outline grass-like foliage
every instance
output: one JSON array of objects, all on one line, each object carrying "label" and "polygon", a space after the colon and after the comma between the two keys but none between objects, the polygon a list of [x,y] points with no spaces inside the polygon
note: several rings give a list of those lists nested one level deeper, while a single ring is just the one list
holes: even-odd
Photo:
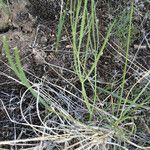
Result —
[{"label": "grass-like foliage", "polygon": [[2,0],[0,0],[0,6],[2,6],[6,4],[6,1]]},{"label": "grass-like foliage", "polygon": [[[100,39],[100,35],[99,30],[100,26],[96,14],[96,4],[94,0],[89,1],[87,0],[82,1],[68,0],[64,9],[63,0],[62,0],[61,9],[57,32],[56,33],[56,51],[59,47],[60,41],[67,13],[65,9],[69,9],[70,20],[71,40],[73,54],[74,72],[80,83],[81,89],[81,97],[77,97],[85,104],[84,110],[87,110],[89,115],[85,116],[82,123],[73,116],[72,116],[57,103],[57,98],[54,102],[56,111],[51,107],[51,100],[44,97],[50,97],[48,92],[42,91],[46,96],[42,96],[33,86],[27,78],[24,70],[21,64],[21,60],[19,55],[19,51],[17,47],[14,48],[14,53],[12,56],[6,36],[3,39],[3,44],[5,52],[9,65],[21,82],[32,94],[49,112],[53,112],[63,123],[55,128],[50,130],[58,131],[56,135],[60,138],[64,136],[64,141],[77,141],[75,144],[70,146],[71,150],[79,144],[81,144],[80,149],[88,149],[91,145],[91,150],[96,145],[104,144],[104,148],[107,144],[114,145],[109,148],[127,149],[126,144],[132,145],[140,149],[146,149],[150,147],[143,147],[133,142],[136,136],[139,137],[139,134],[136,135],[137,127],[134,121],[140,116],[135,116],[136,112],[146,110],[150,111],[149,103],[150,95],[147,91],[150,84],[150,80],[142,87],[138,89],[136,87],[143,78],[150,75],[150,71],[147,71],[143,77],[128,89],[126,91],[126,85],[128,66],[130,60],[129,55],[130,45],[132,41],[132,36],[134,9],[134,2],[132,1],[127,17],[128,18],[120,18],[124,20],[123,26],[127,27],[125,28],[121,26],[115,21],[110,24],[104,39]],[[113,31],[115,36],[117,29],[123,29],[117,33],[121,34],[125,32],[125,36],[123,37],[125,49],[122,53],[124,57],[122,78],[119,83],[119,87],[117,91],[109,90],[112,87],[105,88],[99,87],[97,76],[98,72],[97,69],[98,63],[102,56],[109,41],[110,36]],[[110,102],[105,101],[103,106],[101,108],[97,105],[97,101],[100,102],[99,97],[101,93],[114,99]],[[90,123],[95,125],[94,122],[98,122],[98,125],[93,127]],[[68,90],[68,95],[75,95]],[[85,124],[85,120],[91,122],[87,125]],[[68,121],[68,125],[64,125]],[[104,138],[106,142],[102,142]],[[92,121],[93,118],[97,120]],[[68,102],[70,107],[71,103]]]},{"label": "grass-like foliage", "polygon": [[61,9],[60,14],[59,21],[56,34],[56,51],[58,49],[60,40],[61,39],[61,35],[63,28],[66,16],[67,10],[66,10],[68,6],[68,0],[67,1],[65,5],[66,5],[64,9],[64,5],[63,7],[64,3],[63,0],[61,2]]},{"label": "grass-like foliage", "polygon": [[[3,44],[5,51],[6,56],[8,60],[9,64],[11,68],[15,73],[16,75],[24,86],[27,88],[29,88],[30,92],[34,95],[32,96],[35,96],[35,98],[38,98],[40,103],[47,109],[49,109],[49,106],[48,105],[42,97],[37,97],[38,93],[37,95],[36,89],[35,91],[32,87],[31,89],[32,86],[28,80],[22,67],[19,54],[19,51],[17,47],[14,48],[14,54],[15,58],[12,58],[14,57],[10,54],[10,50],[8,42],[6,37],[4,35],[3,40]],[[15,59],[15,63],[14,61]]]},{"label": "grass-like foliage", "polygon": [[[120,110],[120,104],[121,106],[123,96],[124,88],[126,77],[127,68],[128,62],[129,51],[131,38],[131,34],[132,22],[133,13],[134,9],[133,11],[134,6],[133,8],[133,1],[132,4],[129,19],[130,17],[129,21],[128,34],[127,43],[126,50],[125,61],[123,73],[123,77],[122,81],[121,90],[120,99],[118,105],[118,113]],[[124,105],[126,102],[127,101],[124,101]]]},{"label": "grass-like foliage", "polygon": [[[97,98],[97,84],[96,86],[97,78],[97,64],[101,56],[102,56],[112,29],[114,25],[114,23],[111,24],[106,36],[103,44],[101,48],[99,45],[99,24],[96,17],[96,6],[94,1],[91,1],[91,5],[88,11],[87,7],[88,1],[89,0],[85,0],[84,3],[81,1],[73,1],[71,0],[70,9],[72,13],[71,12],[70,18],[71,22],[72,38],[73,36],[72,41],[74,56],[74,67],[80,81],[82,89],[82,95],[86,105],[89,111],[90,117],[91,120],[93,113],[93,108]],[[89,82],[91,87],[90,86],[92,92],[94,93],[92,99],[91,103],[87,95],[86,86],[86,82]],[[88,56],[91,51],[91,56],[89,57],[93,57],[94,60],[92,64],[87,69],[88,57],[90,56]],[[94,83],[95,84],[91,83],[90,78],[94,78]],[[85,45],[83,48],[81,47]],[[89,104],[92,103],[92,105]],[[88,12],[90,11],[91,13]]]}]

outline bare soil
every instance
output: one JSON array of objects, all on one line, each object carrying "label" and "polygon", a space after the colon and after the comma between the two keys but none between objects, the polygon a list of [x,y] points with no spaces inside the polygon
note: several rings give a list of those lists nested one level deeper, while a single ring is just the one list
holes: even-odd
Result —
[{"label": "bare soil", "polygon": [[[10,4],[11,14],[10,18],[4,18],[4,27],[0,27],[0,51],[1,55],[0,66],[0,130],[1,128],[0,137],[0,141],[9,140],[13,140],[19,138],[37,137],[36,133],[31,128],[27,128],[23,121],[19,106],[20,104],[20,99],[26,88],[15,81],[17,78],[7,64],[7,60],[4,53],[4,49],[2,47],[2,36],[7,36],[12,53],[13,55],[13,48],[17,46],[20,51],[20,55],[23,67],[29,80],[34,83],[39,83],[40,81],[45,79],[56,85],[60,86],[69,90],[79,96],[81,95],[76,89],[81,89],[80,84],[76,76],[72,73],[73,69],[73,53],[69,39],[70,33],[70,25],[66,21],[65,28],[62,34],[61,46],[57,52],[55,50],[55,43],[56,39],[55,35],[58,22],[60,8],[58,2],[44,3],[43,5],[43,1],[29,0],[31,4],[18,3],[16,2]],[[128,80],[125,88],[128,92],[128,88],[132,86],[137,80],[139,78],[139,74],[150,69],[150,18],[143,19],[144,11],[150,9],[150,4],[146,2],[143,3],[144,7],[138,8],[141,15],[139,15],[133,20],[140,26],[131,46],[130,57],[136,62],[137,66],[131,63],[127,75]],[[123,69],[123,63],[124,59],[113,49],[117,49],[120,43],[116,44],[117,39],[112,35],[110,39],[110,44],[106,49],[98,64],[98,76],[99,86],[109,88],[111,82],[115,81],[113,89],[121,83],[120,78],[122,77]],[[122,8],[116,8],[117,4],[111,5],[112,10],[109,10],[109,7],[106,2],[98,2],[97,7],[97,16],[100,21],[101,26],[100,30],[103,35],[105,35],[110,21],[119,14],[115,10],[121,11]],[[36,102],[30,93],[25,96],[23,109],[24,113],[27,117],[26,119],[35,124],[40,125],[40,122],[37,116],[36,109]],[[137,129],[139,131],[143,123],[150,128],[150,123],[149,112],[145,111],[138,114],[142,116],[143,120],[139,119],[135,122],[139,125]],[[83,117],[86,116],[88,112],[83,112],[78,109],[80,111],[76,114],[71,114],[76,118],[82,120],[87,120]],[[147,137],[143,137],[146,145],[150,144],[149,141],[145,142],[150,134],[147,128],[143,131]],[[46,112],[44,108],[40,106],[41,116],[43,119]],[[104,103],[102,99],[106,97],[104,93],[100,93],[100,103]],[[144,86],[150,78],[149,76],[140,84]],[[18,147],[13,145],[4,148],[11,149],[17,149]],[[67,104],[60,101],[62,107],[67,109]],[[67,82],[68,81],[76,86],[76,88],[72,88]],[[0,10],[0,19],[5,16],[4,12],[4,16]],[[147,94],[150,95],[150,86],[147,90]],[[9,113],[10,118],[7,116],[5,108]],[[70,71],[64,70],[59,68],[66,68]],[[139,48],[140,43],[144,48]],[[11,79],[9,76],[13,77],[15,79]],[[110,98],[106,100],[110,102]],[[90,95],[90,88],[89,90],[89,97]],[[125,5],[124,1],[121,2]],[[67,79],[66,82],[63,78]],[[126,3],[128,6],[130,3]],[[141,26],[143,27],[141,31]]]}]

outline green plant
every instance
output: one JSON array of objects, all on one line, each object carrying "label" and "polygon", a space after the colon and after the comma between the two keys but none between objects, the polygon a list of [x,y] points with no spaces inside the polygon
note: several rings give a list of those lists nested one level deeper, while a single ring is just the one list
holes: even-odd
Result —
[{"label": "green plant", "polygon": [[15,60],[17,62],[12,61],[14,60],[10,53],[9,45],[5,36],[3,38],[3,44],[5,51],[6,56],[11,67],[11,68],[15,73],[21,82],[25,87],[30,89],[30,91],[36,99],[37,98],[38,98],[40,103],[44,106],[45,106],[45,108],[49,110],[49,106],[47,102],[40,96],[41,97],[37,97],[37,93],[36,90],[33,89],[31,85],[26,76],[21,64],[19,55],[19,51],[17,47],[14,48],[14,52]]},{"label": "green plant", "polygon": [[12,14],[11,13],[10,7],[8,1],[9,0],[0,0],[0,9],[2,9],[2,11],[3,11],[8,15]]},{"label": "green plant", "polygon": [[3,0],[0,0],[0,6],[3,6],[5,3]]},{"label": "green plant", "polygon": [[[70,4],[70,16],[72,41],[74,60],[74,74],[76,74],[81,84],[81,88],[82,98],[78,97],[84,102],[89,113],[83,120],[88,117],[89,124],[85,126],[85,122],[81,122],[74,118],[65,110],[58,105],[54,108],[51,107],[51,99],[45,99],[45,97],[35,89],[27,78],[25,72],[22,67],[18,49],[14,47],[14,58],[10,53],[9,45],[5,36],[3,40],[6,57],[10,66],[17,76],[21,82],[32,94],[49,112],[53,112],[62,122],[62,126],[59,121],[58,123],[60,126],[54,128],[54,133],[57,129],[61,135],[57,133],[55,137],[51,136],[55,140],[60,141],[61,136],[63,141],[69,141],[78,139],[78,142],[73,145],[69,145],[70,148],[74,148],[76,146],[81,143],[80,149],[85,149],[85,147],[93,145],[100,145],[101,143],[104,145],[109,144],[114,146],[114,149],[126,149],[126,143],[130,144],[137,147],[141,149],[146,149],[145,147],[139,146],[132,142],[132,137],[136,137],[137,125],[136,127],[135,121],[138,116],[135,116],[133,113],[139,110],[150,110],[148,104],[150,96],[146,90],[150,83],[149,80],[144,87],[139,89],[134,98],[129,96],[136,86],[138,82],[132,86],[129,92],[126,97],[123,95],[126,95],[125,86],[127,71],[127,66],[129,62],[129,50],[132,39],[133,22],[134,4],[132,0],[130,12],[127,14],[127,18],[123,17],[122,20],[125,21],[125,29],[123,24],[123,27],[118,27],[118,29],[121,34],[125,31],[125,37],[123,34],[123,39],[127,39],[127,43],[122,47],[126,46],[124,67],[123,68],[123,72],[120,90],[118,93],[113,92],[115,86],[111,87],[103,88],[98,86],[97,75],[97,69],[98,63],[101,58],[106,47],[112,30],[117,24],[115,21],[111,24],[109,28],[102,44],[100,44],[99,22],[97,21],[96,12],[96,4],[94,0],[91,1],[90,7],[87,7],[88,3],[88,0],[82,1],[75,1],[71,0],[69,4]],[[56,49],[58,49],[64,24],[67,11],[61,11],[56,38]],[[110,102],[104,103],[108,106],[103,106],[101,109],[96,103],[99,97],[98,94],[102,94],[100,93],[110,96],[116,100],[110,105]],[[95,119],[92,123],[92,119],[95,112],[99,114],[99,116],[95,116],[97,121],[101,124],[93,127],[91,124],[95,123]],[[69,91],[68,91],[64,91],[69,94],[75,95]],[[89,99],[88,93],[89,89],[91,94]],[[49,130],[46,125],[43,129]],[[114,139],[115,143],[110,140],[107,139]],[[45,92],[47,98],[50,96]],[[89,59],[93,61],[89,63]],[[141,97],[142,101],[139,100]],[[65,123],[69,123],[66,125]]]},{"label": "green plant", "polygon": [[61,5],[61,9],[60,13],[59,22],[57,27],[56,38],[56,51],[58,49],[60,40],[61,38],[61,33],[63,29],[64,24],[67,11],[66,8],[67,10],[68,4],[68,0],[67,1],[65,5],[66,5],[64,9],[63,4],[64,6],[63,0],[62,0]]},{"label": "green plant", "polygon": [[[97,97],[97,76],[96,78],[97,70],[97,64],[102,55],[106,45],[112,29],[114,25],[114,23],[111,24],[106,36],[103,44],[101,48],[99,48],[99,25],[96,16],[96,11],[95,6],[96,8],[95,0],[91,1],[91,5],[90,7],[91,15],[88,10],[87,7],[88,0],[85,0],[83,4],[81,0],[77,2],[71,0],[70,8],[71,12],[73,12],[70,16],[71,23],[72,37],[72,41],[74,57],[74,66],[76,74],[77,74],[81,84],[82,90],[82,95],[86,105],[89,111],[90,117],[91,120],[93,114],[93,110]],[[91,101],[93,105],[92,107],[90,106],[90,101],[88,97],[87,94],[86,88],[86,84],[87,80],[89,82],[94,94],[93,97],[93,101]],[[90,57],[93,57],[94,62],[93,60],[92,65],[87,67],[89,49],[92,53]],[[94,78],[94,86],[89,79],[90,77]],[[83,49],[82,47],[85,43],[85,47]],[[81,18],[83,19],[78,19]],[[80,54],[83,53],[82,55]]]},{"label": "green plant", "polygon": [[0,8],[7,8],[8,10],[8,0],[0,0]]},{"label": "green plant", "polygon": [[[121,14],[118,15],[118,17],[117,21],[115,25],[115,33],[114,33],[119,42],[119,43],[124,50],[126,47],[126,39],[128,39],[128,27],[130,20],[131,16],[130,15],[130,11],[127,9],[126,9],[122,11]],[[131,32],[130,30],[131,34],[130,43],[131,45],[135,39],[134,38],[138,31],[137,29],[137,25],[136,24],[132,24],[131,27]]]},{"label": "green plant", "polygon": [[[131,10],[130,13],[130,17],[128,18],[130,18],[129,22],[128,33],[127,44],[126,48],[125,63],[123,73],[123,77],[121,87],[120,99],[118,105],[118,114],[120,111],[120,106],[122,102],[122,100],[124,89],[125,84],[126,80],[126,75],[128,62],[129,52],[130,45],[131,39],[131,35],[132,25],[133,11],[134,11],[133,7],[134,9],[133,4],[135,3],[132,2]],[[124,106],[125,105],[127,100],[124,102]]]}]

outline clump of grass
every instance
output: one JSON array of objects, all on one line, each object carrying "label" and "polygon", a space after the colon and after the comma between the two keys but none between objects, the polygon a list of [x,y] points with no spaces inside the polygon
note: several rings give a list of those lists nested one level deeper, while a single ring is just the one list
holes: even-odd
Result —
[{"label": "clump of grass", "polygon": [[[136,98],[130,95],[134,90],[142,78],[144,78],[144,76],[132,86],[128,93],[126,97],[124,99],[124,96],[126,92],[125,86],[126,80],[127,68],[129,61],[129,55],[130,45],[132,42],[133,30],[133,20],[134,8],[134,4],[132,0],[130,12],[127,18],[121,19],[125,22],[125,26],[124,26],[118,31],[116,32],[120,32],[121,36],[122,36],[122,31],[124,35],[125,34],[122,38],[124,41],[128,41],[124,44],[123,48],[126,49],[124,59],[125,57],[122,80],[120,94],[116,95],[113,92],[111,95],[116,98],[117,98],[118,102],[112,104],[113,110],[114,112],[114,110],[117,112],[115,116],[118,118],[117,121],[115,121],[113,126],[116,132],[117,137],[121,137],[117,140],[125,141],[130,144],[141,149],[149,149],[149,147],[143,147],[137,144],[133,143],[131,139],[137,134],[137,126],[134,121],[135,121],[137,116],[135,115],[134,115],[139,109],[142,111],[146,110],[150,110],[150,108],[148,105],[150,96],[143,94],[147,91],[146,90],[150,84],[150,82],[149,80],[137,95],[136,93]],[[109,92],[103,89],[102,88],[103,92]],[[123,127],[124,126],[125,127],[121,128],[121,123]],[[149,72],[149,70],[147,73],[148,76]],[[143,99],[142,101],[139,99]],[[121,21],[117,22],[120,23],[120,22]],[[123,31],[124,29],[124,33]],[[145,97],[146,95],[146,99]]]},{"label": "clump of grass", "polygon": [[[33,128],[38,132],[43,134],[43,140],[46,140],[53,141],[56,143],[68,143],[66,149],[77,147],[81,149],[85,149],[89,147],[101,147],[99,148],[100,150],[102,146],[102,150],[105,148],[107,142],[110,137],[108,136],[112,135],[111,131],[107,131],[100,129],[96,130],[95,128],[91,126],[91,127],[84,124],[75,119],[67,112],[60,106],[55,104],[55,103],[51,102],[52,106],[48,105],[47,101],[45,101],[44,97],[42,97],[40,93],[35,90],[33,85],[29,82],[22,67],[19,55],[19,51],[17,47],[14,48],[14,59],[10,53],[9,45],[7,41],[6,37],[3,37],[3,43],[5,51],[6,56],[8,60],[8,62],[11,68],[15,73],[21,82],[27,89],[22,96],[20,103],[21,114],[24,120],[27,124],[22,123],[22,124],[27,125]],[[53,118],[57,119],[53,121],[52,122],[52,128],[47,126],[46,120],[45,122],[41,122],[43,126],[35,126],[29,123],[28,122],[25,117],[22,110],[23,100],[25,95],[27,91],[30,91],[35,98],[39,100],[39,104],[40,103],[50,112],[49,116],[51,119]],[[35,138],[33,138],[28,141],[28,139],[23,139],[10,141],[0,142],[0,144],[7,145],[14,143],[14,142],[20,144],[20,142],[28,142],[35,141]],[[6,111],[9,118],[12,122],[16,123],[16,122],[12,120],[4,105],[3,106],[5,111]],[[49,97],[48,93],[43,91],[42,92],[48,97]],[[53,127],[56,122],[57,127]],[[93,141],[97,140],[97,142],[96,143]],[[41,137],[37,137],[38,140]],[[51,122],[51,121],[50,121],[48,120],[50,124]],[[72,143],[74,144],[69,144]]]},{"label": "clump of grass", "polygon": [[[72,139],[78,139],[79,142],[68,146],[68,148],[73,148],[79,145],[80,149],[92,148],[97,146],[100,150],[99,145],[103,145],[103,149],[105,149],[107,145],[114,145],[109,147],[116,150],[119,146],[119,149],[127,149],[126,147],[127,143],[141,149],[145,149],[149,147],[143,147],[139,145],[132,142],[132,141],[136,135],[137,128],[134,122],[136,116],[133,115],[133,112],[135,112],[139,109],[145,109],[149,110],[149,106],[147,104],[150,98],[149,94],[145,96],[144,101],[140,102],[138,101],[143,95],[150,83],[150,81],[144,86],[136,97],[131,99],[129,95],[134,88],[136,84],[133,86],[126,97],[124,97],[127,68],[129,56],[129,50],[131,41],[132,29],[132,20],[134,9],[133,1],[132,3],[128,20],[127,29],[127,41],[126,46],[124,67],[120,93],[118,94],[112,92],[107,89],[102,88],[97,86],[97,68],[98,62],[101,58],[108,42],[111,32],[115,24],[115,22],[112,23],[109,28],[103,43],[101,44],[102,46],[100,48],[99,29],[99,24],[97,20],[95,7],[96,7],[95,0],[91,1],[91,5],[90,8],[87,8],[88,0],[83,1],[75,1],[71,0],[69,4],[70,4],[70,16],[71,28],[72,42],[74,58],[74,70],[81,84],[81,88],[82,98],[85,103],[87,109],[89,113],[89,122],[92,124],[95,120],[92,123],[92,118],[95,112],[101,115],[97,116],[94,116],[101,124],[94,127],[91,125],[86,125],[80,122],[74,118],[67,112],[58,105],[57,106],[53,105],[57,111],[55,111],[43,97],[39,95],[39,102],[48,110],[55,113],[55,114],[62,122],[59,127],[54,129],[54,134],[57,129],[59,133],[61,130],[61,136],[56,133],[57,137],[49,136],[49,138],[54,139],[55,142],[60,140],[66,143],[68,141],[72,141]],[[33,96],[37,98],[37,93],[35,89],[33,89],[31,83],[29,82],[21,65],[19,54],[19,50],[16,48],[14,49],[15,59],[12,58],[6,36],[3,40],[6,56],[10,65],[12,69],[25,87],[29,89]],[[117,100],[117,102],[112,103],[113,111],[112,111],[107,107],[103,107],[101,110],[96,104],[98,97],[100,91],[108,95]],[[64,25],[65,13],[61,13],[58,28],[56,46],[58,48],[62,30]],[[88,63],[89,57],[89,52],[93,62],[89,65]],[[91,90],[93,95],[89,98],[88,93],[89,88]],[[49,128],[44,124],[47,130],[53,130]],[[67,122],[69,125],[64,124]]]},{"label": "clump of grass", "polygon": [[[106,36],[103,44],[101,48],[99,46],[99,26],[96,15],[96,6],[95,1],[91,1],[91,5],[89,9],[90,9],[91,15],[88,10],[87,7],[88,0],[85,0],[83,4],[81,1],[77,2],[71,0],[70,9],[72,13],[70,15],[71,24],[72,36],[72,41],[74,57],[74,66],[76,74],[77,74],[81,84],[82,90],[82,95],[86,105],[89,111],[90,116],[90,120],[92,118],[94,105],[96,101],[97,97],[97,83],[96,85],[97,79],[97,64],[102,55],[106,45],[112,29],[114,25],[114,23],[111,24]],[[86,84],[87,80],[90,84],[91,89],[93,92],[93,101],[90,101],[87,95]],[[88,59],[88,55],[89,51],[92,53],[90,57],[93,57],[94,61],[93,61],[92,65],[87,67]],[[92,82],[91,84],[90,78],[94,78],[94,86]],[[94,104],[91,108],[90,103]],[[84,49],[81,45],[85,45]],[[83,53],[81,56],[81,52]]]},{"label": "clump of grass", "polygon": [[[112,109],[113,111],[111,116],[107,117],[108,122],[107,126],[112,129],[115,133],[115,138],[121,143],[122,141],[135,146],[130,140],[136,133],[137,128],[134,122],[135,116],[132,115],[132,112],[138,110],[139,108],[144,109],[150,109],[144,105],[148,102],[149,96],[144,100],[144,103],[138,103],[138,99],[143,95],[144,91],[148,88],[149,82],[147,84],[138,95],[136,98],[130,99],[128,96],[124,98],[125,92],[125,88],[127,69],[129,57],[129,51],[133,35],[137,32],[132,22],[133,21],[134,5],[133,0],[131,4],[130,10],[126,11],[121,15],[117,21],[111,24],[106,36],[104,42],[100,48],[99,31],[99,25],[97,21],[95,7],[95,3],[93,0],[91,3],[91,7],[87,9],[87,5],[88,1],[86,0],[82,3],[81,1],[74,1],[70,0],[70,12],[71,28],[72,42],[74,57],[74,69],[79,79],[81,84],[82,94],[83,99],[89,112],[89,120],[92,120],[93,112],[98,111],[102,111],[96,107],[96,102],[98,98],[98,94],[101,90],[101,92],[112,96],[117,102],[112,103]],[[120,94],[116,94],[103,88],[97,86],[97,64],[101,57],[108,41],[111,32],[113,27],[115,28],[115,34],[117,39],[118,37],[122,44],[123,42],[123,49],[126,49],[124,58],[125,58],[121,87]],[[90,55],[93,59],[91,66],[87,65],[90,50]],[[93,95],[89,98],[87,95],[89,89],[93,91]],[[111,111],[104,107],[104,112]],[[114,144],[114,147],[119,146],[121,147],[121,144]],[[135,145],[138,147],[142,148],[141,146]],[[124,126],[127,125],[127,128],[121,126]],[[89,13],[89,9],[90,9],[91,14]],[[93,79],[91,82],[91,78]],[[88,85],[88,89],[86,88]],[[126,149],[125,147],[122,149]]]}]

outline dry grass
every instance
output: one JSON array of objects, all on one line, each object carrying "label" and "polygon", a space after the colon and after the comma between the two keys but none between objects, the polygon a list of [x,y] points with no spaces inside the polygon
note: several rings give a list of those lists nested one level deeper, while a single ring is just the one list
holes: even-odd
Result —
[{"label": "dry grass", "polygon": [[[146,7],[144,10],[143,6],[150,3],[141,1],[130,3],[124,3],[124,1],[117,1],[115,7],[111,1],[103,4],[106,8],[97,8],[94,3],[87,7],[88,0],[83,3],[68,3],[71,22],[68,24],[61,24],[63,20],[67,20],[68,10],[63,12],[62,11],[64,1],[61,1],[61,12],[56,41],[54,41],[53,46],[50,50],[50,60],[45,59],[45,55],[48,53],[48,46],[41,46],[38,50],[38,39],[40,26],[37,26],[36,33],[31,46],[32,52],[37,52],[35,57],[42,62],[38,67],[42,65],[46,73],[41,76],[31,69],[27,69],[21,65],[25,59],[30,58],[30,54],[25,58],[19,58],[19,52],[16,48],[13,55],[6,40],[4,40],[4,46],[9,65],[3,60],[0,61],[7,67],[0,74],[10,80],[10,91],[17,91],[17,94],[6,91],[2,93],[8,97],[6,102],[4,98],[0,98],[1,103],[0,106],[5,120],[8,120],[8,126],[11,127],[11,133],[8,132],[7,140],[0,141],[0,147],[7,149],[44,149],[51,150],[56,149],[63,150],[89,150],[138,149],[150,149],[149,145],[150,125],[149,113],[150,109],[150,73],[148,61],[149,55],[148,49],[149,47],[149,34],[147,24],[148,19],[146,14],[150,13]],[[105,13],[106,20],[97,22],[98,18],[97,10],[109,8],[110,7]],[[100,30],[104,25],[108,26],[105,33]],[[16,77],[9,72],[10,68],[15,72]],[[143,48],[146,52],[148,57],[142,54]],[[107,22],[114,22],[110,27]],[[116,23],[112,18],[116,18],[118,22]],[[44,51],[44,55],[38,53]],[[6,82],[0,83],[6,86]],[[119,16],[114,12],[118,11]],[[7,122],[3,127],[7,126]],[[138,34],[138,37],[133,37]],[[22,87],[19,90],[18,86]]]}]

